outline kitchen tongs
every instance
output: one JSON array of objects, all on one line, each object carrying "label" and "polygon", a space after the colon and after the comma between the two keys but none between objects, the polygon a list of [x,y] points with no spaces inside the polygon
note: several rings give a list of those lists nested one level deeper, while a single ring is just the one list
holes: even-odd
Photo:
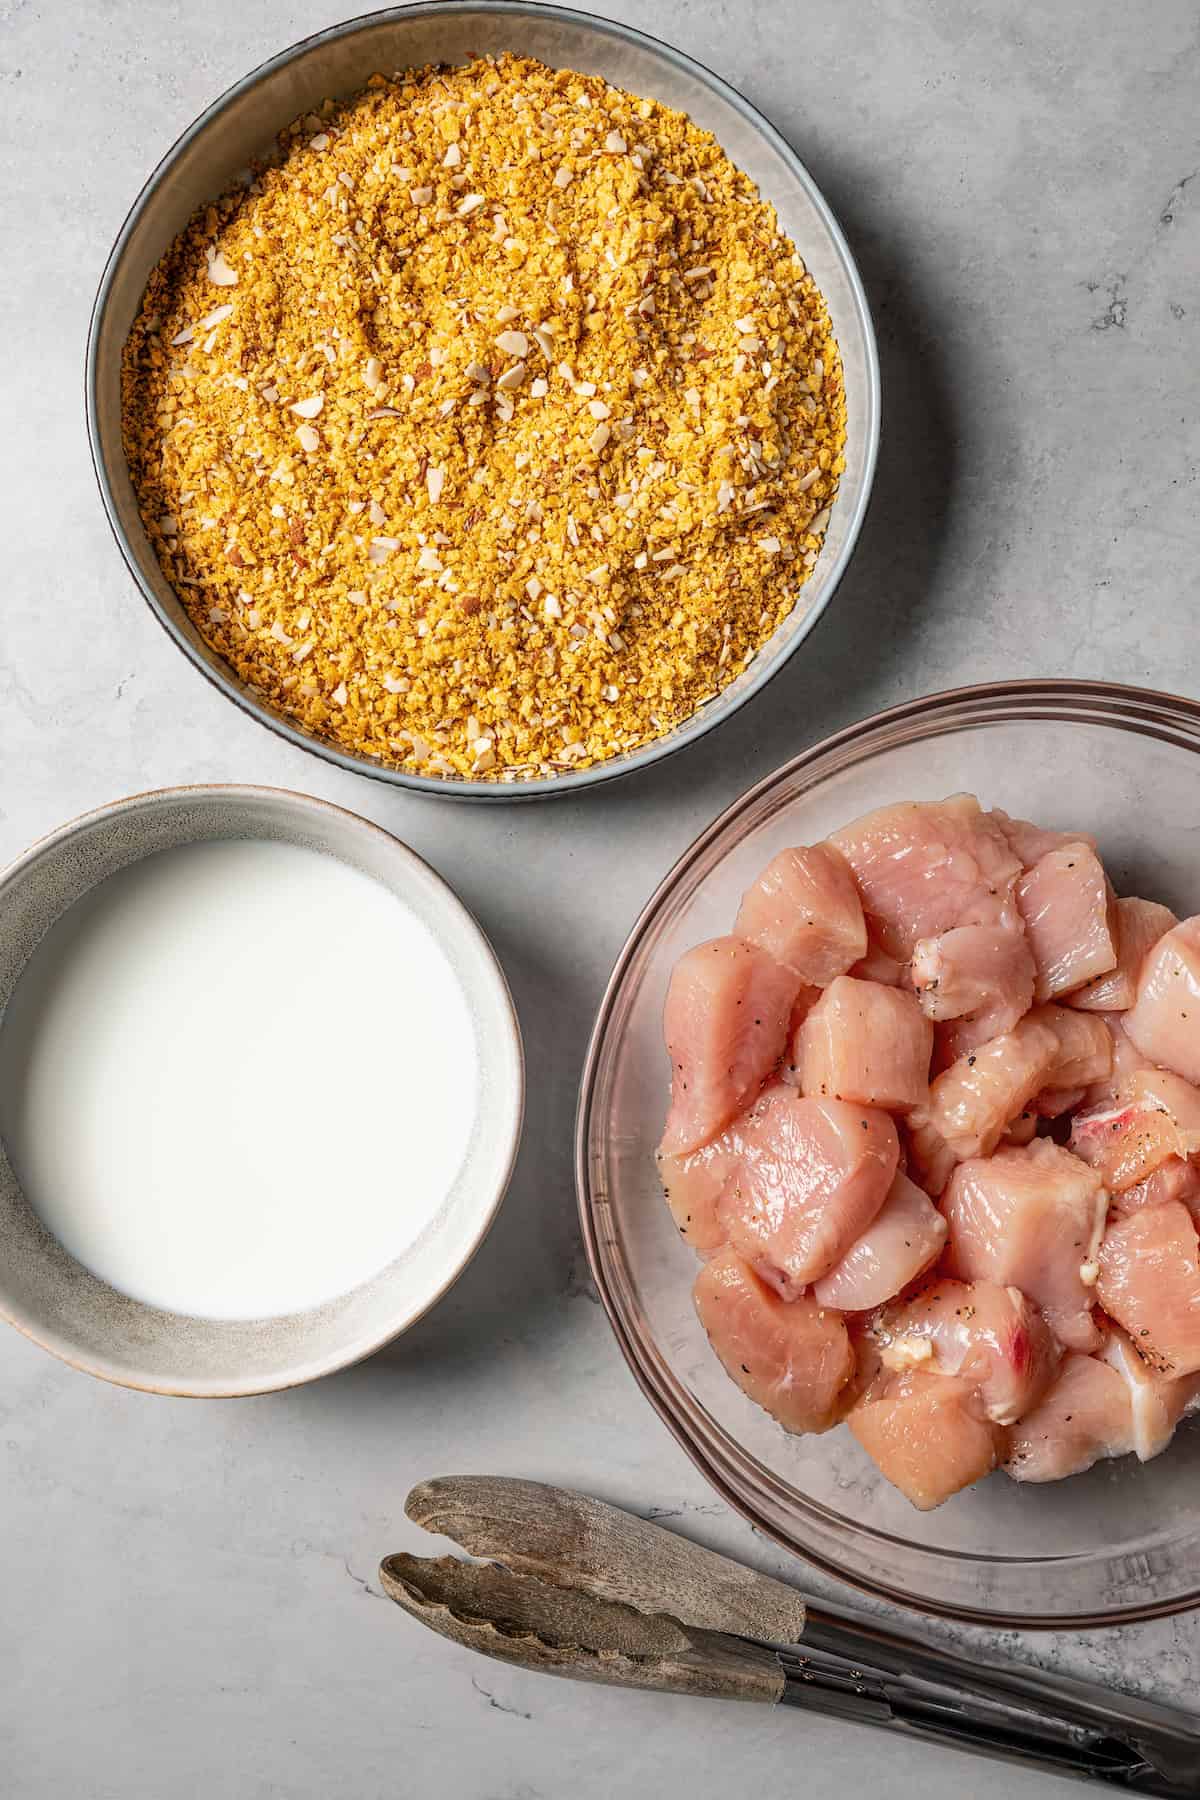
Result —
[{"label": "kitchen tongs", "polygon": [[405,1504],[412,1521],[457,1543],[478,1561],[393,1554],[380,1565],[384,1591],[408,1613],[452,1641],[522,1668],[625,1687],[784,1704],[1151,1795],[1200,1797],[1200,1720],[1176,1710],[1040,1670],[981,1664],[885,1629],[873,1621],[809,1606],[795,1590],[661,1527],[578,1493],[534,1482],[491,1477],[443,1477],[418,1484]]}]

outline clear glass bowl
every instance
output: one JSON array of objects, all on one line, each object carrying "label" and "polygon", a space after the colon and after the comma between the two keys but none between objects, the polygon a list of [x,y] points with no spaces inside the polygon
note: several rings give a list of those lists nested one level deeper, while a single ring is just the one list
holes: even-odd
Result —
[{"label": "clear glass bowl", "polygon": [[1021,682],[958,690],[894,708],[807,750],[736,802],[697,840],[651,898],[619,958],[596,1023],[582,1084],[577,1129],[577,1173],[584,1234],[593,1273],[622,1350],[647,1396],[705,1476],[732,1506],[790,1550],[865,1591],[926,1612],[1025,1627],[1107,1624],[1179,1611],[1200,1600],[1200,1428],[1185,1426],[1167,1453],[1145,1466],[1128,1457],[1050,1487],[1019,1486],[1000,1474],[922,1515],[878,1475],[845,1427],[822,1437],[793,1438],[739,1392],[713,1355],[690,1305],[696,1261],[674,1231],[657,1182],[654,1153],[667,1107],[669,1071],[660,1033],[663,999],[672,964],[692,944],[729,929],[742,891],[780,847],[820,839],[838,825],[888,801],[973,790],[987,806],[1096,833],[1118,890],[1155,896],[1185,915],[1200,909],[1200,704],[1106,683]]}]

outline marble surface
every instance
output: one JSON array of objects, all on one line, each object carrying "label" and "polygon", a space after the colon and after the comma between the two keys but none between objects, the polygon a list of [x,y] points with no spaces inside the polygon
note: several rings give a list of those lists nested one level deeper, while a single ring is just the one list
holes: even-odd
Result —
[{"label": "marble surface", "polygon": [[[0,149],[3,155],[5,592],[0,609],[0,856],[110,796],[167,783],[244,778],[304,788],[364,811],[408,840],[446,874],[491,933],[516,991],[529,1047],[530,1109],[524,1156],[498,1226],[467,1276],[437,1312],[385,1355],[303,1392],[229,1404],[153,1400],[83,1379],[7,1331],[0,1336],[0,1763],[7,1800],[441,1796],[448,1800],[588,1800],[645,1790],[668,1797],[752,1792],[802,1779],[807,1795],[1068,1793],[1066,1786],[825,1722],[574,1687],[480,1663],[409,1626],[373,1587],[380,1553],[417,1545],[400,1503],[415,1478],[458,1469],[526,1473],[674,1514],[684,1529],[768,1567],[783,1561],[718,1504],[637,1394],[590,1291],[577,1240],[569,1159],[573,1097],[591,1014],[626,929],[658,876],[718,809],[807,740],[895,700],[965,681],[1008,675],[1108,676],[1200,693],[1196,609],[1200,230],[1197,13],[1191,0],[1063,0],[1052,8],[1007,0],[856,0],[820,10],[749,0],[731,16],[712,0],[607,0],[606,10],[676,41],[739,85],[797,145],[834,204],[860,257],[882,339],[886,427],[876,502],[840,600],[790,672],[730,727],[655,773],[576,802],[483,812],[389,793],[290,750],[234,711],[187,666],[149,617],[116,555],[94,492],[82,421],[82,353],[89,305],[106,249],[147,170],[204,103],[265,55],[333,19],[329,0],[186,6],[179,0],[0,0]],[[1079,1639],[963,1638],[1190,1699],[1200,1630],[1185,1619]]]}]

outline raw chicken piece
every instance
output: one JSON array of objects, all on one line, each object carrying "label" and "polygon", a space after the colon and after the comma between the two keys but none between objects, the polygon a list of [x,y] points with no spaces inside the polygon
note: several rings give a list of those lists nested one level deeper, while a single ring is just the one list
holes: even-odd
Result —
[{"label": "raw chicken piece", "polygon": [[1200,1151],[1200,1092],[1180,1077],[1158,1069],[1141,1069],[1128,1077],[1115,1101],[1107,1107],[1074,1115],[1069,1148],[1096,1169],[1108,1190],[1117,1195],[1147,1179],[1168,1157],[1186,1158]]},{"label": "raw chicken piece", "polygon": [[1141,1355],[1163,1375],[1177,1378],[1200,1371],[1200,1261],[1196,1226],[1182,1203],[1174,1201],[1137,1211],[1110,1224],[1100,1250],[1097,1296],[1105,1311],[1128,1333]]},{"label": "raw chicken piece", "polygon": [[1036,965],[1035,996],[1041,1001],[1069,992],[1118,966],[1115,899],[1095,850],[1081,841],[1048,852],[1016,883],[1016,896]]},{"label": "raw chicken piece", "polygon": [[1120,1012],[1132,1007],[1136,998],[1138,977],[1146,952],[1179,922],[1170,909],[1156,902],[1129,896],[1116,901],[1118,960],[1117,967],[1107,974],[1098,976],[1070,995],[1067,1002],[1070,1006],[1096,1012]]},{"label": "raw chicken piece", "polygon": [[911,968],[912,983],[924,1012],[935,1021],[955,1021],[955,1028],[943,1036],[951,1060],[1015,1026],[1033,1002],[1034,962],[1020,919],[1015,918],[991,924],[957,926],[939,936],[920,940],[914,947]]},{"label": "raw chicken piece", "polygon": [[998,826],[970,795],[957,795],[940,802],[909,802],[882,808],[832,834],[830,842],[844,854],[854,873],[872,937],[888,955],[906,961],[919,940],[936,936],[956,926],[995,920],[997,901],[1008,894],[1021,867]]},{"label": "raw chicken piece", "polygon": [[1130,1390],[1121,1373],[1091,1355],[1070,1354],[1065,1358],[1057,1378],[1039,1405],[1025,1415],[1010,1433],[1003,1468],[1015,1481],[1036,1483],[1052,1481],[1083,1472],[1103,1458],[1122,1456],[1133,1450],[1135,1439]]},{"label": "raw chicken piece", "polygon": [[740,1143],[737,1120],[718,1137],[697,1150],[685,1155],[658,1154],[659,1173],[670,1210],[681,1236],[699,1255],[706,1256],[725,1242],[725,1232],[718,1215],[718,1202],[730,1180],[740,1166]]},{"label": "raw chicken piece", "polygon": [[992,1157],[965,1161],[954,1171],[942,1203],[950,1233],[946,1271],[966,1279],[1015,1286],[1036,1303],[1059,1342],[1072,1351],[1094,1351],[1103,1340],[1092,1311],[1098,1269],[1096,1262],[1109,1202],[1098,1176],[1076,1157],[1047,1139],[1036,1139],[1023,1148],[998,1149]]},{"label": "raw chicken piece", "polygon": [[1041,1091],[1033,1103],[1033,1110],[1039,1118],[1055,1119],[1071,1111],[1080,1104],[1086,1093],[1086,1088],[1069,1088],[1047,1087]]},{"label": "raw chicken piece", "polygon": [[866,925],[854,879],[844,858],[827,844],[785,850],[775,857],[743,897],[734,927],[734,934],[761,947],[796,975],[798,982],[823,987],[867,953]]},{"label": "raw chicken piece", "polygon": [[741,1168],[720,1199],[719,1216],[729,1242],[785,1298],[792,1298],[838,1263],[880,1211],[898,1167],[899,1146],[895,1125],[886,1113],[834,1100],[804,1098],[779,1085],[747,1115],[740,1129]]},{"label": "raw chicken piece", "polygon": [[871,1327],[885,1370],[899,1373],[911,1367],[960,1377],[978,1390],[984,1416],[996,1424],[1011,1424],[1039,1400],[1052,1379],[1061,1353],[1037,1307],[1017,1289],[983,1281],[967,1283],[945,1279],[936,1281],[913,1298],[886,1308]]},{"label": "raw chicken piece", "polygon": [[1134,1046],[1157,1064],[1170,1069],[1192,1082],[1200,1085],[1200,915],[1182,921],[1156,942],[1144,957],[1138,980],[1136,1001],[1125,1016],[1125,1028]]},{"label": "raw chicken piece", "polygon": [[812,1287],[817,1302],[846,1311],[861,1312],[878,1307],[901,1292],[936,1260],[946,1239],[947,1224],[925,1193],[903,1174],[898,1171],[879,1215],[837,1264]]},{"label": "raw chicken piece", "polygon": [[978,1396],[968,1381],[915,1369],[895,1379],[880,1395],[857,1405],[848,1417],[849,1429],[886,1478],[920,1511],[932,1510],[955,1493],[988,1475],[997,1464],[1003,1433],[980,1415]]},{"label": "raw chicken piece", "polygon": [[1007,1126],[1001,1140],[1001,1145],[1023,1146],[1032,1141],[1037,1135],[1039,1115],[1034,1108],[1026,1108]]},{"label": "raw chicken piece", "polygon": [[1200,1376],[1192,1375],[1177,1379],[1167,1379],[1157,1372],[1140,1356],[1131,1340],[1122,1332],[1114,1330],[1103,1353],[1105,1361],[1118,1372],[1126,1383],[1132,1406],[1132,1447],[1140,1461],[1148,1461],[1167,1448],[1181,1419],[1200,1404]]},{"label": "raw chicken piece", "polygon": [[730,1377],[749,1397],[793,1433],[823,1432],[839,1419],[838,1400],[855,1371],[854,1353],[841,1315],[805,1296],[785,1304],[737,1254],[727,1248],[708,1262],[697,1277],[693,1295],[696,1311],[714,1349]]},{"label": "raw chicken piece", "polygon": [[1053,1031],[1058,1043],[1058,1053],[1049,1074],[1048,1085],[1060,1089],[1084,1088],[1107,1079],[1111,1074],[1113,1062],[1113,1036],[1103,1019],[1062,1006],[1046,1004],[1035,1007],[1029,1015],[1031,1020],[1047,1026]]},{"label": "raw chicken piece", "polygon": [[1120,1217],[1144,1207],[1158,1205],[1172,1200],[1181,1202],[1188,1207],[1194,1221],[1200,1223],[1200,1171],[1194,1162],[1172,1155],[1159,1164],[1145,1179],[1114,1197],[1114,1211]]},{"label": "raw chicken piece", "polygon": [[1000,809],[994,809],[989,816],[997,824],[1024,869],[1029,869],[1047,853],[1081,841],[1095,850],[1097,841],[1087,833],[1071,833],[1045,829],[1027,820],[1012,817]]},{"label": "raw chicken piece", "polygon": [[1156,1067],[1132,1043],[1125,1031],[1123,1013],[1110,1013],[1102,1015],[1112,1040],[1112,1068],[1109,1076],[1091,1085],[1085,1097],[1087,1108],[1093,1108],[1111,1104],[1134,1073]]},{"label": "raw chicken piece", "polygon": [[846,972],[857,979],[871,980],[886,986],[899,987],[906,983],[908,976],[908,963],[889,955],[871,935],[868,927],[868,945],[866,955]]},{"label": "raw chicken piece", "polygon": [[794,1045],[793,1059],[799,1070],[801,1090],[808,1096],[830,1096],[887,1109],[904,1110],[927,1102],[929,1065],[934,1030],[910,993],[841,975],[833,980],[807,1015]]},{"label": "raw chicken piece", "polygon": [[779,1072],[781,1081],[798,1088],[800,1083],[800,1074],[795,1051],[798,1035],[808,1014],[821,996],[823,990],[814,986],[801,987],[790,1014],[784,1056]]},{"label": "raw chicken piece", "polygon": [[1059,1054],[1059,1039],[1048,1025],[1028,1017],[1014,1028],[959,1059],[932,1082],[928,1108],[914,1114],[913,1124],[931,1126],[958,1161],[993,1151],[1009,1122],[1025,1109],[1045,1084]]},{"label": "raw chicken piece", "polygon": [[672,973],[664,1011],[664,1033],[672,1067],[671,1105],[660,1149],[669,1156],[690,1152],[712,1140],[755,1096],[783,1053],[789,1017],[798,986],[795,976],[760,949],[728,935],[697,946],[683,955]]},{"label": "raw chicken piece", "polygon": [[942,1193],[958,1161],[956,1156],[931,1120],[926,1109],[921,1109],[910,1114],[905,1124],[904,1144],[907,1152],[907,1160],[926,1192],[935,1197]]}]

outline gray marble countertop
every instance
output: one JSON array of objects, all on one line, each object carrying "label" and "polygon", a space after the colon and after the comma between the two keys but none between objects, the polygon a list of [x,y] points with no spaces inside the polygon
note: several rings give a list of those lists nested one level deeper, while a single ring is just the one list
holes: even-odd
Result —
[{"label": "gray marble countertop", "polygon": [[[784,1791],[990,1796],[1076,1790],[827,1722],[558,1684],[478,1661],[412,1628],[374,1589],[380,1553],[417,1546],[401,1500],[417,1477],[456,1470],[526,1473],[676,1516],[685,1530],[770,1568],[784,1560],[716,1501],[637,1393],[590,1290],[577,1237],[568,1145],[575,1089],[590,1020],[609,967],[639,906],[664,869],[722,806],[808,740],[895,700],[966,681],[1013,675],[1107,676],[1200,694],[1197,598],[1200,322],[1200,44],[1195,3],[861,0],[815,10],[782,0],[606,0],[605,10],[675,41],[743,89],[797,146],[831,199],[860,258],[881,335],[886,425],[876,502],[840,598],[793,668],[726,730],[649,775],[570,803],[481,811],[394,794],[293,751],[238,714],[189,668],[152,621],[113,548],[92,483],[81,410],[87,313],[104,255],[147,169],[210,98],[262,58],[337,16],[329,0],[184,5],[181,0],[0,0],[5,296],[5,593],[0,608],[0,858],[82,809],[151,785],[238,778],[304,788],[370,814],[431,859],[477,913],[505,961],[524,1021],[531,1079],[528,1130],[517,1177],[488,1245],[444,1305],[387,1353],[304,1391],[237,1403],[164,1402],[85,1380],[7,1331],[0,1335],[0,1766],[6,1800],[161,1800],[444,1796],[446,1800],[595,1800],[642,1791],[673,1797]],[[1070,1639],[958,1636],[1191,1700],[1200,1632],[1190,1619]]]}]

